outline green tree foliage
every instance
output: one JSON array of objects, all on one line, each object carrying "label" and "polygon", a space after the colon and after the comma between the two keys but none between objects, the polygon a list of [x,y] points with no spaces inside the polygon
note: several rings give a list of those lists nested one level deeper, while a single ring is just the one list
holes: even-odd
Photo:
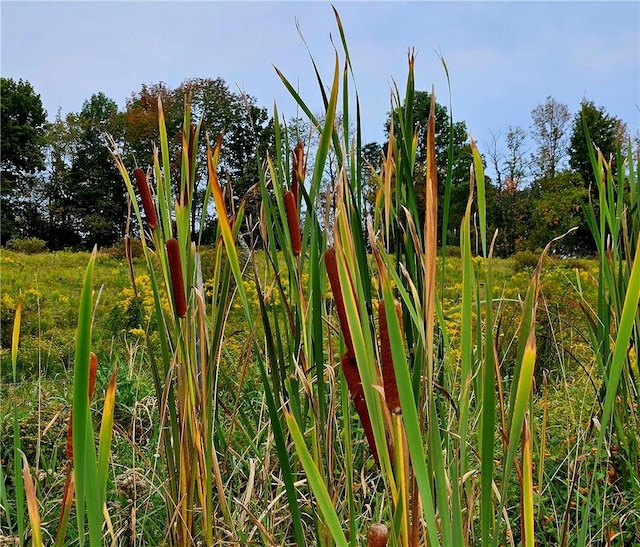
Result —
[{"label": "green tree foliage", "polygon": [[378,173],[379,171],[383,156],[383,150],[381,145],[375,142],[371,142],[364,145],[361,152],[362,156],[363,174],[363,185],[365,212],[370,215],[373,211],[372,205],[375,201],[377,188],[377,182],[373,173]]},{"label": "green tree foliage", "polygon": [[75,230],[84,245],[91,247],[95,244],[101,247],[112,245],[123,236],[127,213],[126,192],[119,173],[106,146],[105,135],[110,134],[117,139],[122,136],[122,123],[116,103],[102,93],[97,93],[85,102],[77,120],[79,132],[75,153],[68,176],[71,187],[72,200],[70,213]]},{"label": "green tree foliage", "polygon": [[589,133],[594,145],[601,150],[606,159],[615,153],[616,145],[621,139],[623,143],[627,132],[625,124],[618,118],[607,113],[605,107],[597,107],[594,101],[582,100],[580,111],[574,117],[569,146],[570,159],[569,163],[571,168],[582,176],[585,185],[592,186],[594,182],[593,170],[590,161],[583,123],[587,125]]},{"label": "green tree foliage", "polygon": [[73,187],[70,176],[71,168],[76,156],[81,130],[78,114],[68,114],[64,116],[59,111],[54,121],[48,126],[45,138],[45,147],[47,171],[38,189],[41,215],[40,222],[44,225],[43,236],[48,242],[49,249],[57,249],[80,246],[81,241],[79,233],[72,221],[73,217],[68,212],[76,210]]},{"label": "green tree foliage", "polygon": [[42,141],[46,125],[46,114],[39,94],[36,94],[30,83],[22,80],[16,81],[9,78],[1,78],[0,127],[0,153],[1,163],[0,194],[2,214],[1,238],[3,242],[14,236],[23,235],[28,222],[24,214],[24,206],[28,201],[30,189],[37,174],[44,169],[44,157],[42,147]]},{"label": "green tree foliage", "polygon": [[501,135],[493,135],[493,141],[488,150],[488,157],[495,173],[495,180],[491,183],[491,188],[487,193],[487,212],[491,227],[498,230],[498,236],[495,249],[496,254],[506,256],[513,254],[516,250],[516,242],[523,238],[524,220],[528,215],[527,211],[529,198],[529,193],[525,187],[525,180],[528,175],[528,163],[526,157],[526,132],[520,127],[514,127],[510,126],[506,134],[504,149],[500,147]]},{"label": "green tree foliage", "polygon": [[[587,198],[587,192],[580,174],[566,170],[559,173],[552,179],[546,179],[536,182],[532,190],[532,211],[528,236],[528,248],[533,249],[543,248],[552,239],[564,234],[573,228],[584,226],[584,219],[581,206],[581,202]],[[564,254],[578,255],[587,252],[579,232],[575,232],[561,240],[554,245],[554,251]]]}]

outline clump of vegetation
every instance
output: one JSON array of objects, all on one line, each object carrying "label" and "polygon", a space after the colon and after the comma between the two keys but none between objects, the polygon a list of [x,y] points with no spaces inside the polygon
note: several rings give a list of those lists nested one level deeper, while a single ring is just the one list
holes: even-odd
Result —
[{"label": "clump of vegetation", "polygon": [[16,252],[27,254],[35,254],[44,252],[48,249],[44,240],[34,237],[28,237],[26,238],[13,238],[7,242],[7,248],[8,248]]},{"label": "clump of vegetation", "polygon": [[[372,166],[364,167],[357,94],[352,96],[351,67],[341,22],[337,16],[346,71],[337,56],[329,85],[317,74],[325,102],[323,117],[315,116],[284,75],[279,75],[319,136],[312,161],[308,143],[274,113],[274,148],[256,151],[260,222],[244,234],[247,200],[237,198],[221,174],[225,138],[206,144],[204,162],[198,158],[202,131],[186,101],[178,149],[171,148],[162,101],[157,100],[158,142],[151,165],[133,169],[113,141],[110,149],[128,193],[143,256],[135,260],[131,245],[123,244],[124,262],[104,255],[63,255],[64,261],[88,262],[81,297],[67,297],[68,307],[80,309],[78,321],[68,321],[74,332],[73,401],[63,400],[55,414],[36,413],[50,425],[27,428],[31,393],[18,379],[19,359],[52,313],[65,314],[47,292],[28,293],[25,274],[36,263],[17,253],[2,253],[20,269],[1,305],[16,319],[3,327],[3,362],[10,363],[12,415],[2,424],[1,533],[41,544],[41,522],[60,524],[46,531],[58,540],[98,545],[125,536],[128,543],[355,545],[579,545],[640,542],[637,396],[640,286],[638,181],[631,146],[610,161],[587,141],[599,202],[584,209],[598,253],[595,261],[568,262],[550,253],[554,240],[539,252],[522,251],[507,261],[493,257],[498,247],[515,246],[515,237],[492,241],[488,203],[491,192],[479,150],[471,140],[465,153],[473,168],[462,209],[451,214],[455,174],[439,163],[436,100],[431,92],[427,120],[415,120],[414,57],[410,56],[405,95],[396,89],[386,145]],[[209,203],[216,211],[214,246],[201,246]],[[195,208],[199,166],[207,173],[202,209]],[[102,428],[96,445],[91,413],[102,408]],[[94,317],[93,287],[104,281],[106,289]],[[42,453],[37,447],[54,432],[58,448]],[[446,245],[454,220],[460,246]],[[330,160],[335,178],[325,180],[325,166]],[[40,405],[46,384],[39,383],[35,397]],[[367,184],[376,198],[370,203],[363,200]],[[444,134],[460,129],[445,118]],[[60,268],[58,285],[70,283]]]},{"label": "clump of vegetation", "polygon": [[538,253],[531,251],[518,251],[511,256],[511,260],[514,262],[514,271],[520,271],[528,269],[532,271],[536,266],[539,260],[540,253]]}]

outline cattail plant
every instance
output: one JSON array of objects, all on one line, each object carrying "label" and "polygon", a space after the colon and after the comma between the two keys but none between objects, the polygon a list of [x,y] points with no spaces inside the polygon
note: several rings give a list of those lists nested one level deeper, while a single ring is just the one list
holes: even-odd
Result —
[{"label": "cattail plant", "polygon": [[332,291],[340,325],[348,355],[355,356],[354,348],[352,339],[348,324],[342,291],[338,274],[335,247],[330,247],[326,252],[324,256],[325,266]]},{"label": "cattail plant", "polygon": [[[326,87],[324,123],[319,122],[282,73],[281,80],[320,133],[322,154],[329,146],[334,154],[338,179],[333,197],[336,205],[332,234],[335,246],[324,253],[324,263],[345,348],[341,363],[349,396],[357,407],[368,442],[380,463],[379,470],[391,501],[386,513],[392,526],[393,544],[405,546],[422,544],[469,545],[478,537],[483,545],[498,542],[511,523],[502,520],[514,469],[531,473],[530,461],[516,462],[516,454],[523,438],[526,409],[531,400],[531,373],[535,364],[535,348],[531,333],[535,331],[535,307],[540,275],[534,276],[522,313],[519,330],[518,361],[512,382],[517,386],[507,413],[502,397],[496,394],[497,350],[492,334],[496,324],[491,261],[492,248],[487,236],[486,191],[481,155],[472,143],[474,170],[467,213],[461,227],[463,269],[462,362],[459,367],[440,357],[449,353],[443,306],[436,281],[439,183],[444,185],[446,215],[451,185],[451,169],[445,181],[438,181],[435,148],[435,100],[432,92],[429,120],[414,120],[414,56],[410,54],[405,98],[396,89],[393,97],[391,130],[382,173],[373,177],[380,185],[365,241],[359,125],[353,138],[349,132],[351,118],[348,83],[341,84],[337,61],[332,84]],[[476,281],[470,246],[471,202],[476,207],[484,267],[482,283]],[[416,192],[418,134],[415,124],[427,121],[427,132],[424,192]],[[331,483],[331,455],[318,455],[315,467],[303,464],[311,484]],[[523,521],[527,523],[527,545],[535,535],[531,530],[531,479],[520,472]],[[505,433],[503,469],[498,471],[495,463],[496,413],[505,417],[500,426]],[[373,251],[379,279],[377,294],[373,287],[367,247]],[[348,527],[355,534],[353,494],[347,487]],[[311,181],[320,181],[326,155],[315,163]],[[351,74],[348,53],[341,22],[336,13],[347,64],[345,79]],[[375,297],[381,303],[378,313],[379,329],[376,337],[373,314]],[[342,124],[336,123],[335,108],[342,92]],[[334,514],[324,505],[320,510],[328,525]],[[504,486],[497,504],[494,489],[496,480]],[[309,194],[312,210],[316,203],[313,182]],[[308,427],[297,412],[296,429]],[[305,227],[304,234],[314,238],[314,231]],[[357,95],[355,119],[359,119],[359,103]],[[317,475],[325,469],[327,474],[322,482]],[[418,203],[417,195],[424,195],[425,203]],[[309,403],[319,407],[323,402],[319,399]],[[296,441],[297,450],[307,449]],[[523,453],[530,456],[530,443]]]},{"label": "cattail plant", "polygon": [[166,243],[166,248],[172,287],[176,314],[180,318],[185,318],[187,311],[187,305],[185,293],[182,265],[180,254],[180,249],[178,240],[174,238],[170,238]]},{"label": "cattail plant", "polygon": [[298,214],[295,195],[291,190],[284,193],[284,200],[291,243],[293,254],[297,257],[299,257],[301,252],[301,237]]},{"label": "cattail plant", "polygon": [[145,214],[146,220],[148,225],[151,230],[155,230],[158,224],[156,212],[147,178],[143,170],[139,167],[134,170],[134,175]]},{"label": "cattail plant", "polygon": [[[194,243],[201,240],[205,222],[202,216],[198,233],[192,233],[196,197],[194,190],[201,124],[192,122],[190,101],[187,96],[181,133],[180,179],[172,181],[169,142],[161,100],[158,98],[158,121],[160,141],[153,151],[153,167],[158,224],[162,229],[152,230],[153,246],[149,245],[144,232],[142,215],[135,199],[135,192],[124,161],[113,142],[112,154],[127,188],[139,227],[144,255],[150,278],[158,329],[157,338],[150,360],[158,409],[161,450],[165,467],[166,483],[162,491],[166,505],[167,542],[172,545],[183,545],[193,542],[211,546],[219,543],[216,536],[221,526],[235,538],[237,534],[217,452],[222,439],[216,431],[217,418],[219,367],[226,354],[222,346],[232,297],[233,261],[224,261],[224,236],[235,238],[242,222],[243,204],[230,215],[225,211],[223,220],[220,212],[214,271],[203,272],[200,248]],[[216,174],[222,144],[220,137],[214,147],[208,146],[206,162],[209,179],[202,207],[205,216],[212,196],[222,197]],[[151,216],[142,199],[147,219]],[[207,292],[203,284],[210,275]]]},{"label": "cattail plant", "polygon": [[304,144],[299,140],[294,149],[292,155],[291,191],[294,197],[294,201],[297,205],[299,194],[299,187],[304,181],[306,174],[306,167],[304,161]]},{"label": "cattail plant", "polygon": [[[97,357],[95,353],[91,351],[90,355],[89,374],[88,395],[90,403],[92,399],[94,391],[97,372]],[[65,454],[69,462],[73,462],[73,413],[71,410],[69,418],[69,423],[67,435],[67,441]]]},{"label": "cattail plant", "polygon": [[371,526],[367,535],[367,547],[386,547],[388,539],[388,529],[384,524],[380,523],[376,523]]},{"label": "cattail plant", "polygon": [[[586,220],[598,252],[598,299],[595,311],[583,304],[590,328],[590,341],[599,372],[603,379],[603,384],[598,395],[601,407],[596,458],[585,486],[588,493],[585,505],[580,508],[581,523],[578,538],[582,544],[589,542],[589,523],[604,517],[594,513],[602,510],[600,499],[611,494],[595,479],[598,467],[611,458],[611,445],[617,445],[626,455],[618,460],[618,472],[627,479],[625,498],[631,496],[636,500],[640,499],[640,412],[640,399],[638,366],[640,353],[640,227],[640,186],[638,178],[640,171],[640,150],[628,142],[625,150],[622,142],[618,139],[614,156],[607,159],[591,138],[587,120],[583,118],[582,123],[594,176],[598,199],[597,205],[591,201],[583,206]],[[564,518],[562,545],[568,545],[571,540],[566,531],[574,515],[570,514],[569,505]],[[638,524],[637,519],[634,533],[637,542]]]},{"label": "cattail plant", "polygon": [[362,384],[355,357],[347,352],[342,356],[341,363],[342,368],[353,403],[360,418],[366,438],[373,456],[378,466],[380,462],[374,436],[368,409],[366,403]]},{"label": "cattail plant", "polygon": [[[392,414],[397,414],[401,411],[397,385],[394,372],[392,355],[384,301],[380,301],[378,311],[381,371],[384,384],[384,390],[387,407]],[[400,302],[396,300],[394,308],[400,325],[400,329],[402,329],[402,310]]]}]

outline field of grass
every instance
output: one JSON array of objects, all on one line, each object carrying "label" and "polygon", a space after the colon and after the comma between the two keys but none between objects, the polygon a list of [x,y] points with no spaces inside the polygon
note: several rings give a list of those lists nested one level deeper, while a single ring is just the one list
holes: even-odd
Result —
[{"label": "field of grass", "polygon": [[[34,472],[44,522],[54,525],[59,513],[64,482],[66,431],[73,393],[73,358],[80,288],[89,254],[64,252],[27,255],[2,250],[3,281],[1,294],[3,325],[2,374],[2,461],[6,466],[13,450],[11,406],[17,404],[22,447]],[[95,287],[101,293],[95,311],[93,347],[98,356],[98,387],[93,405],[98,417],[110,372],[117,367],[115,426],[107,502],[115,526],[124,534],[135,514],[136,533],[149,544],[162,539],[152,533],[163,525],[162,470],[155,466],[158,452],[158,417],[144,336],[153,305],[145,288],[145,268],[141,258],[133,261],[140,297],[134,299],[126,259],[99,253],[95,269]],[[589,421],[595,410],[595,387],[600,383],[586,334],[588,327],[580,303],[596,306],[597,261],[547,258],[540,285],[544,305],[539,315],[539,357],[533,405],[546,412],[536,415],[538,429],[544,416],[546,435],[545,475],[554,478],[540,493],[556,505],[550,514],[540,513],[539,527],[553,531],[558,513],[562,513],[568,474],[576,453],[582,453],[590,431]],[[277,487],[265,498],[278,466],[271,441],[258,431],[265,426],[257,374],[251,362],[240,378],[242,347],[248,337],[243,313],[234,305],[225,328],[229,354],[223,362],[217,396],[223,406],[218,433],[225,440],[226,456],[221,463],[230,489],[255,516],[263,514],[282,492]],[[501,373],[507,382],[513,367],[514,322],[534,266],[529,255],[517,255],[511,259],[495,259],[495,299],[503,320],[497,336]],[[446,358],[454,362],[460,359],[460,306],[462,279],[460,258],[448,257],[441,288],[445,329],[451,341]],[[354,451],[363,470],[355,490],[372,497],[378,483],[360,431],[355,431]],[[10,340],[15,304],[21,296],[23,302],[17,385],[11,381]],[[267,537],[279,538],[286,527],[286,507],[271,506]],[[245,516],[246,537],[256,536],[258,525]],[[253,477],[252,491],[243,492],[243,483]],[[205,260],[204,275],[208,277],[212,260]],[[264,267],[264,253],[256,259]],[[444,272],[439,258],[438,277]],[[212,252],[203,248],[205,258]]]},{"label": "field of grass", "polygon": [[[635,156],[630,145],[611,160],[589,146],[599,199],[582,207],[599,253],[593,260],[566,260],[553,255],[553,242],[538,253],[519,253],[505,260],[495,258],[486,220],[486,185],[481,154],[472,140],[473,168],[466,212],[459,227],[460,248],[440,252],[438,241],[446,240],[451,179],[437,181],[434,100],[427,124],[426,164],[417,166],[413,113],[414,59],[410,56],[405,96],[395,89],[389,144],[371,175],[377,186],[375,203],[365,216],[358,98],[352,86],[348,51],[338,16],[345,70],[337,57],[330,84],[318,77],[325,104],[324,116],[317,119],[283,74],[281,79],[319,135],[311,166],[303,141],[292,146],[288,128],[274,112],[275,144],[259,171],[260,217],[252,238],[240,235],[245,228],[244,205],[217,176],[224,140],[206,146],[206,158],[196,157],[201,135],[186,101],[181,156],[171,159],[161,102],[157,103],[160,140],[149,172],[126,164],[113,141],[110,148],[131,199],[132,218],[142,239],[130,251],[25,255],[2,250],[0,540],[35,545],[294,545],[398,547],[429,545],[631,545],[640,543],[640,438],[637,348],[640,343],[640,204]],[[203,209],[216,208],[216,244],[200,247],[201,232],[191,230],[196,164],[206,162],[208,178]],[[336,180],[325,180],[326,162],[332,161]],[[182,166],[176,180],[169,180],[173,165]]]}]

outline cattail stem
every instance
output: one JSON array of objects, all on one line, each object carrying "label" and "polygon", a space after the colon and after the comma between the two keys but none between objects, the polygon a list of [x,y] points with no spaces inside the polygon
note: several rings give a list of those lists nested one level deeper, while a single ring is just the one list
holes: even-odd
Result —
[{"label": "cattail stem", "polygon": [[344,302],[338,274],[336,255],[335,248],[329,248],[325,254],[325,264],[335,302],[339,320],[348,354],[355,357],[354,347],[348,324]]},{"label": "cattail stem", "polygon": [[144,171],[140,168],[135,168],[134,174],[144,210],[147,223],[151,230],[155,230],[157,226],[158,222],[156,213],[148,182]]},{"label": "cattail stem", "polygon": [[[378,311],[381,368],[384,386],[385,397],[387,406],[391,414],[397,414],[401,412],[399,397],[394,368],[386,314],[385,309],[384,301],[380,301]],[[398,318],[402,330],[402,313],[400,304],[396,299],[395,304],[395,310]]]},{"label": "cattail stem", "polygon": [[296,257],[300,256],[301,252],[301,236],[298,215],[295,195],[291,191],[287,191],[284,195],[284,201],[289,231],[293,252]]},{"label": "cattail stem", "polygon": [[176,238],[171,238],[166,242],[166,246],[172,285],[173,293],[176,315],[183,319],[186,315],[187,308],[180,253],[179,244]]}]

